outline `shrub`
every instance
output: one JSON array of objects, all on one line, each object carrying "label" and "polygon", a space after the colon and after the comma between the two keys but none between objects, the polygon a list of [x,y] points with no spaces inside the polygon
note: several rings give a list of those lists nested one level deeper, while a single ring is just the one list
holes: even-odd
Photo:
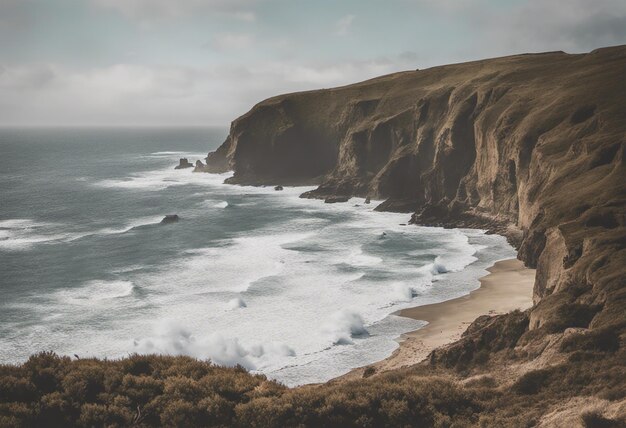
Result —
[{"label": "shrub", "polygon": [[376,373],[376,369],[373,367],[368,367],[364,370],[362,378],[367,378],[375,374]]},{"label": "shrub", "polygon": [[53,392],[42,397],[39,403],[39,411],[37,415],[38,426],[57,427],[64,427],[71,426],[79,411],[69,403],[61,393],[57,392]]},{"label": "shrub", "polygon": [[625,426],[620,422],[603,417],[601,413],[596,411],[590,411],[592,412],[587,412],[581,415],[581,420],[585,428],[617,428]]},{"label": "shrub", "polygon": [[181,399],[176,399],[168,402],[165,406],[161,414],[161,425],[169,427],[180,427],[182,428],[200,426],[202,425],[202,412],[194,405]]},{"label": "shrub", "polygon": [[62,388],[69,399],[74,402],[95,402],[99,393],[104,392],[104,372],[102,368],[96,365],[90,364],[91,365],[76,364],[76,369],[71,371],[64,376],[61,381]]},{"label": "shrub", "polygon": [[55,391],[60,388],[60,379],[64,377],[68,364],[72,361],[67,357],[61,358],[51,352],[42,352],[30,357],[23,366],[29,376],[31,382],[35,385],[37,389],[43,393],[47,393]]},{"label": "shrub", "polygon": [[530,371],[521,376],[517,381],[513,384],[512,389],[515,393],[526,395],[538,393],[550,375],[550,371],[546,369],[540,369],[538,370]]},{"label": "shrub", "polygon": [[619,334],[616,328],[611,326],[602,328],[595,329],[582,333],[578,333],[567,336],[563,341],[560,348],[564,352],[580,351],[609,352],[614,352],[618,350],[620,346],[620,341]]},{"label": "shrub", "polygon": [[[131,426],[151,427],[164,426],[240,426],[263,427],[304,426],[423,426],[427,427],[504,426],[529,426],[538,421],[550,405],[572,396],[596,396],[612,400],[622,400],[626,395],[623,380],[625,355],[622,347],[611,353],[577,351],[578,358],[550,368],[526,373],[512,385],[512,394],[498,387],[494,378],[484,368],[474,367],[482,376],[462,384],[457,373],[438,366],[425,364],[348,382],[334,382],[291,389],[258,375],[252,375],[239,368],[225,368],[185,357],[135,356],[117,361],[81,360],[74,361],[48,353],[34,356],[22,366],[0,366],[0,427]],[[466,338],[471,339],[473,359],[480,354],[482,347],[472,348],[485,331],[480,328]],[[506,323],[496,319],[494,326],[511,332]],[[516,336],[523,330],[515,328]]]},{"label": "shrub", "polygon": [[493,388],[497,387],[497,382],[493,377],[489,375],[485,375],[471,380],[466,383],[466,386],[472,388]]},{"label": "shrub", "polygon": [[126,408],[113,405],[114,406],[108,406],[101,404],[86,403],[82,406],[80,416],[78,422],[80,426],[87,427],[98,427],[102,426],[111,427],[125,427],[131,425],[133,422],[133,414]]},{"label": "shrub", "polygon": [[567,303],[557,307],[550,321],[545,324],[546,330],[550,333],[554,333],[561,332],[570,327],[587,328],[596,314],[601,310],[601,306],[576,303]]},{"label": "shrub", "polygon": [[0,402],[4,403],[9,402],[29,402],[35,400],[36,396],[37,396],[35,386],[29,380],[11,375],[8,376],[0,377]]}]

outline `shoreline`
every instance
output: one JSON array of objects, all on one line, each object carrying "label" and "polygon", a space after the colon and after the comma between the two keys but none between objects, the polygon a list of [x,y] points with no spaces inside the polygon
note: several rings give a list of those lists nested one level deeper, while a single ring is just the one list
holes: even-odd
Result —
[{"label": "shoreline", "polygon": [[416,364],[426,359],[432,350],[457,341],[470,324],[481,315],[498,315],[510,312],[516,309],[524,310],[531,307],[535,274],[535,269],[526,268],[520,260],[516,259],[499,260],[486,270],[490,273],[479,279],[480,287],[463,296],[442,302],[403,309],[394,313],[395,315],[428,322],[424,327],[404,334],[397,339],[399,346],[389,357],[369,365],[357,368],[333,380],[351,380],[362,378],[366,369],[374,369],[376,374]]}]

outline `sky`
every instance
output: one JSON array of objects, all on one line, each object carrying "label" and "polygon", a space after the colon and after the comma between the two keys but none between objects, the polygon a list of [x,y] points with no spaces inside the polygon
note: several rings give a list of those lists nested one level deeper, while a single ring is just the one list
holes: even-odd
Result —
[{"label": "sky", "polygon": [[225,126],[265,98],[282,93],[342,85],[393,72],[518,53],[562,50],[571,53],[587,52],[599,47],[626,44],[626,0],[209,0],[0,0],[0,126],[150,126]]}]

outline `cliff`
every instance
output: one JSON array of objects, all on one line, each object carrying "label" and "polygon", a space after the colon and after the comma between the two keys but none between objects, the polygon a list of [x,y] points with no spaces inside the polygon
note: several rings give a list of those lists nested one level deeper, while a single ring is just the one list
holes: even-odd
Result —
[{"label": "cliff", "polygon": [[283,95],[264,100],[232,123],[229,136],[220,148],[207,156],[207,172],[235,171],[230,183],[253,184],[319,184],[318,188],[302,197],[356,196],[386,199],[377,209],[411,212],[413,223],[454,227],[482,227],[505,234],[519,249],[519,258],[537,270],[534,298],[536,304],[528,316],[531,330],[547,325],[549,330],[563,330],[568,327],[598,327],[615,324],[626,325],[626,169],[626,45],[575,55],[559,52],[519,55],[397,73],[343,87]]}]

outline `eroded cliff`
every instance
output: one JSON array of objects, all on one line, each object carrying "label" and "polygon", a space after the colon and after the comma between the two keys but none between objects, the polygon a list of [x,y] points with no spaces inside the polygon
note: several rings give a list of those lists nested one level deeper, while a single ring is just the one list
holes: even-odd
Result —
[{"label": "eroded cliff", "polygon": [[[485,228],[505,234],[519,249],[519,258],[537,270],[534,296],[536,304],[530,314],[530,328],[596,327],[626,322],[626,210],[626,45],[575,55],[560,52],[520,55],[398,73],[339,88],[282,95],[261,102],[232,123],[230,134],[224,144],[207,158],[207,172],[234,170],[230,183],[263,184],[319,184],[318,188],[302,197],[357,196],[386,199],[377,209],[413,212],[412,221],[419,224]],[[563,314],[577,313],[567,322]]]}]

